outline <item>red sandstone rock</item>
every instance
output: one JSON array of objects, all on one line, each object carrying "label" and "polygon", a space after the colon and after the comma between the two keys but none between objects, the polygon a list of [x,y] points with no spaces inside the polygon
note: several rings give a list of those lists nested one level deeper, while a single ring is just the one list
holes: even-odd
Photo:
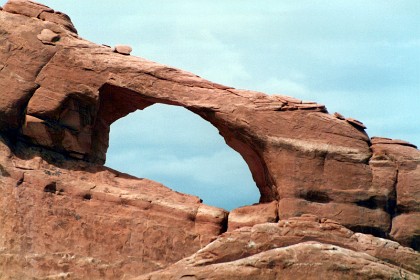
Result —
[{"label": "red sandstone rock", "polygon": [[254,205],[241,207],[233,210],[229,213],[228,222],[228,231],[231,231],[241,227],[248,226],[252,226],[256,224],[270,222],[274,223],[278,221],[277,205],[277,201],[273,201],[275,202]]},{"label": "red sandstone rock", "polygon": [[[419,273],[418,254],[392,241],[349,231],[338,223],[356,231],[394,239],[418,250],[419,231],[420,153],[414,145],[400,140],[367,137],[362,122],[328,114],[324,105],[284,96],[269,96],[262,93],[235,89],[205,80],[193,74],[142,59],[113,52],[111,48],[91,43],[76,36],[74,26],[66,15],[34,2],[19,0],[10,0],[0,12],[0,62],[2,66],[0,73],[0,188],[0,225],[0,276],[17,279],[66,277],[84,279],[125,279],[164,269],[143,279],[171,279],[183,276],[208,278],[211,272],[214,279],[272,277],[311,279],[328,278],[413,278],[414,273]],[[239,229],[225,234],[228,212],[202,204],[199,198],[174,192],[158,183],[129,176],[102,166],[107,151],[110,124],[136,110],[141,110],[156,103],[182,106],[199,115],[217,127],[227,144],[242,155],[249,167],[261,195],[261,204],[233,210],[229,215],[229,227]],[[277,216],[282,220],[277,224],[259,224],[277,221]],[[311,270],[302,269],[306,264],[311,264]],[[321,219],[305,214],[317,214]],[[57,42],[54,33],[61,38]]]},{"label": "red sandstone rock", "polygon": [[377,233],[383,236],[390,230],[391,222],[389,214],[381,209],[371,209],[353,204],[342,204],[333,202],[325,203],[312,202],[302,199],[285,198],[280,200],[278,209],[280,221],[281,220],[306,214],[311,214],[335,220],[345,226],[358,231],[364,231],[373,234]]},{"label": "red sandstone rock", "polygon": [[73,25],[69,17],[65,14],[60,12],[56,12],[52,9],[46,6],[32,1],[26,0],[10,0],[4,5],[4,9],[6,12],[13,13],[23,15],[30,17],[38,18],[42,20],[52,22],[60,25],[72,32],[77,33],[77,31]]},{"label": "red sandstone rock", "polygon": [[55,11],[53,13],[49,11],[44,11],[40,13],[39,18],[45,21],[53,22],[62,26],[66,29],[72,32],[77,34],[77,31],[70,19],[69,16],[63,13]]},{"label": "red sandstone rock", "polygon": [[5,4],[3,8],[6,12],[24,15],[29,17],[33,17],[38,18],[41,13],[44,12],[49,12],[53,14],[54,10],[46,6],[32,1],[24,0],[10,0]]},{"label": "red sandstone rock", "polygon": [[399,240],[403,245],[409,246],[418,250],[420,249],[420,212],[413,212],[415,213],[402,214],[395,217],[392,222],[392,227],[390,235],[394,240]]},{"label": "red sandstone rock", "polygon": [[[12,124],[17,128],[23,121],[22,116],[17,113],[25,111],[24,105],[29,104],[27,110],[29,115],[42,119],[47,126],[54,126],[54,145],[44,146],[60,152],[65,151],[76,156],[93,162],[103,163],[108,143],[109,126],[114,121],[137,109],[142,109],[155,103],[164,103],[184,106],[208,120],[219,129],[229,145],[244,157],[262,194],[261,202],[274,201],[287,188],[294,189],[298,178],[304,178],[300,171],[300,166],[306,166],[308,171],[318,169],[319,160],[326,157],[333,162],[337,160],[346,163],[358,162],[356,168],[371,156],[367,136],[352,126],[320,111],[321,105],[306,104],[288,97],[270,97],[261,93],[243,92],[209,82],[189,73],[133,57],[120,56],[109,49],[82,40],[56,26],[61,38],[54,46],[38,46],[38,52],[46,47],[54,56],[47,62],[39,62],[37,69],[42,69],[33,80],[33,86],[39,85],[34,94],[30,91],[20,99],[16,100],[16,90],[12,82],[13,94],[6,101],[19,103],[14,114],[0,108],[6,118],[4,122],[0,121],[0,127],[8,127]],[[304,182],[303,189],[307,186],[322,187],[322,181],[330,181],[321,173],[316,174]],[[354,188],[369,180],[359,176],[339,183],[342,188]],[[2,13],[5,21],[1,28],[12,28],[18,32],[10,13]],[[24,28],[44,29],[48,22],[40,21],[27,21]],[[19,45],[33,45],[33,38],[17,38]],[[336,167],[329,164],[324,167],[326,174],[334,174]],[[74,116],[68,116],[66,107],[71,103],[75,104],[72,110]],[[304,110],[289,110],[292,106],[301,106],[310,106]],[[45,140],[28,137],[27,140],[33,143],[45,142]],[[80,113],[79,119],[84,121],[79,124],[72,122],[78,118],[74,113]],[[72,119],[70,134],[67,119]],[[13,52],[14,56],[18,57],[20,52]],[[11,64],[10,68],[16,67],[20,64]],[[289,107],[283,110],[282,103]],[[43,137],[51,138],[51,133]],[[49,98],[46,103],[37,105]],[[83,145],[78,143],[83,139]],[[37,56],[37,52],[30,52]]]},{"label": "red sandstone rock", "polygon": [[417,148],[417,146],[413,144],[403,140],[386,138],[382,137],[372,137],[371,140],[372,144],[395,144],[407,146],[410,146],[414,148]]},{"label": "red sandstone rock", "polygon": [[[151,280],[158,279],[183,279],[188,276],[192,279],[328,279],[370,279],[374,277],[381,279],[399,278],[416,279],[420,270],[419,264],[420,254],[410,249],[402,247],[397,243],[367,235],[353,232],[330,220],[321,220],[313,215],[304,217],[281,221],[277,224],[269,223],[256,225],[251,228],[247,227],[223,234],[218,239],[196,253],[163,270],[135,278]],[[310,269],[305,268],[310,265]]]},{"label": "red sandstone rock", "polygon": [[261,253],[237,260],[202,266],[194,263],[185,266],[177,265],[161,271],[148,275],[141,276],[133,279],[140,280],[146,280],[187,279],[191,280],[202,279],[259,279],[263,280],[268,279],[347,279],[390,279],[395,278],[416,280],[418,275],[381,262],[380,260],[362,253],[354,252],[350,250],[333,245],[327,245],[315,242],[304,242],[283,248],[272,249]]},{"label": "red sandstone rock", "polygon": [[[374,138],[372,141],[373,156],[371,161],[371,165],[376,165],[381,168],[376,169],[375,173],[382,177],[381,182],[388,180],[388,186],[394,181],[395,202],[394,217],[392,221],[392,229],[390,235],[391,237],[408,246],[419,249],[420,228],[420,224],[418,220],[420,209],[420,152],[410,144],[404,141],[381,138]],[[385,170],[387,170],[389,179],[385,179]]]},{"label": "red sandstone rock", "polygon": [[177,193],[155,182],[145,179],[138,179],[101,166],[71,161],[52,164],[42,158],[30,153],[36,151],[21,147],[23,154],[18,157],[14,156],[3,140],[0,144],[0,190],[2,194],[0,201],[0,265],[1,277],[11,277],[15,279],[46,278],[61,274],[68,275],[72,279],[121,279],[125,277],[132,277],[162,268],[197,251],[223,232],[227,217],[225,210],[201,204],[198,197]]},{"label": "red sandstone rock", "polygon": [[333,115],[337,118],[341,120],[345,120],[346,118],[341,114],[337,112],[336,111]]},{"label": "red sandstone rock", "polygon": [[366,129],[366,127],[363,123],[358,120],[351,118],[346,118],[346,121],[353,125],[356,125],[354,126],[359,127],[363,129]]}]

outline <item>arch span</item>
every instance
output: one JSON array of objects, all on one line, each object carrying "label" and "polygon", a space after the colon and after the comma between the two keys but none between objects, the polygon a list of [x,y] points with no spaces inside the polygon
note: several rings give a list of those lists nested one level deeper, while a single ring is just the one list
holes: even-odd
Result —
[{"label": "arch span", "polygon": [[227,146],[215,127],[195,114],[181,107],[161,104],[155,104],[142,110],[138,110],[118,120],[111,125],[109,145],[107,153],[106,166],[138,177],[151,179],[180,192],[199,196],[205,204],[223,208],[229,210],[245,205],[249,205],[258,202],[260,195],[247,165],[239,154]]},{"label": "arch span", "polygon": [[109,144],[109,136],[111,124],[131,113],[137,110],[142,110],[154,104],[158,103],[185,107],[187,109],[205,119],[218,129],[219,133],[224,139],[227,145],[239,153],[243,158],[247,164],[251,172],[253,178],[261,194],[260,202],[272,201],[276,198],[272,189],[273,184],[266,167],[258,150],[253,148],[253,143],[246,136],[248,135],[244,128],[232,125],[227,117],[210,109],[187,105],[178,102],[160,98],[153,98],[134,91],[107,83],[100,88],[99,93],[99,106],[98,113],[93,130],[92,145],[91,151],[88,157],[90,161],[103,164],[106,160],[106,154]]}]

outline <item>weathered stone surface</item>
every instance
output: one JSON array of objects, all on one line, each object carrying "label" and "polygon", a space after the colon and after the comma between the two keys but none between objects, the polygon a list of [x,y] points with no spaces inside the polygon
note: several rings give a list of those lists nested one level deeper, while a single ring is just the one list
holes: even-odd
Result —
[{"label": "weathered stone surface", "polygon": [[[275,201],[284,194],[294,197],[300,195],[300,190],[309,187],[316,189],[326,189],[340,188],[335,195],[343,197],[349,189],[359,189],[361,185],[369,185],[370,175],[366,163],[371,155],[368,135],[346,122],[327,114],[323,106],[312,102],[306,102],[285,96],[270,96],[260,93],[236,90],[204,80],[192,74],[137,58],[117,55],[108,48],[90,43],[74,36],[57,25],[55,30],[47,21],[25,21],[26,29],[43,30],[47,25],[62,38],[53,46],[42,45],[38,49],[49,48],[55,55],[40,66],[41,70],[33,81],[37,87],[21,104],[27,104],[27,114],[38,118],[54,128],[54,144],[44,147],[63,153],[72,154],[76,153],[77,157],[93,162],[104,163],[108,142],[110,124],[131,112],[158,103],[172,104],[185,107],[201,116],[218,128],[228,145],[240,153],[248,164],[261,194],[261,202]],[[338,184],[330,182],[338,170],[347,178]],[[342,163],[344,167],[362,175],[346,174],[335,166],[335,162]],[[37,138],[41,135],[24,138],[29,142],[38,144],[45,141]],[[315,176],[307,177],[301,171],[302,165]],[[23,123],[22,116],[15,116],[15,124]],[[20,38],[30,44],[33,39]],[[80,138],[85,143],[76,145]],[[8,18],[12,14],[2,13]]]},{"label": "weathered stone surface", "polygon": [[361,121],[351,118],[346,118],[346,121],[353,125],[362,129],[366,129],[367,128]]},{"label": "weathered stone surface", "polygon": [[397,196],[397,205],[400,209],[399,210],[403,212],[412,211],[420,212],[420,190],[418,186],[420,186],[420,161],[407,161],[399,163],[398,171]]},{"label": "weathered stone surface", "polygon": [[420,151],[416,149],[414,145],[401,140],[395,140],[384,138],[372,138],[372,146],[373,156],[371,160],[371,165],[378,167],[374,170],[383,186],[390,186],[394,181],[394,194],[391,194],[391,212],[394,217],[392,221],[392,228],[390,235],[393,239],[397,240],[403,244],[414,248],[419,249],[420,223],[419,219],[420,215]]},{"label": "weathered stone surface", "polygon": [[[278,209],[280,220],[286,219],[310,213],[318,216],[335,220],[341,224],[352,229],[380,236],[385,237],[387,232],[389,232],[391,224],[390,215],[381,209],[372,209],[354,204],[342,204],[333,202],[325,203],[312,202],[302,199],[286,198],[280,200]],[[357,219],[357,223],[353,222]]]},{"label": "weathered stone surface", "polygon": [[44,12],[49,12],[53,14],[54,10],[46,6],[32,1],[24,0],[11,0],[6,3],[3,8],[6,12],[12,13],[38,18],[41,13]]},{"label": "weathered stone surface", "polygon": [[[2,193],[0,203],[0,257],[0,278],[13,279],[67,277],[77,279],[127,279],[162,269],[144,279],[207,278],[219,279],[320,278],[360,279],[379,278],[413,278],[419,271],[417,253],[392,241],[362,234],[367,233],[395,240],[418,250],[419,231],[420,171],[420,151],[413,145],[401,140],[368,137],[361,122],[338,115],[330,115],[324,105],[280,95],[269,96],[259,92],[239,90],[205,80],[193,74],[135,57],[116,53],[110,47],[97,45],[77,37],[73,24],[66,15],[34,2],[19,0],[10,0],[0,12],[0,186]],[[241,154],[248,165],[261,195],[260,204],[233,210],[229,215],[229,233],[227,211],[202,204],[197,197],[177,193],[155,182],[136,178],[103,167],[107,150],[110,124],[136,110],[141,110],[156,103],[182,106],[204,118],[216,127],[228,145]],[[316,214],[320,219],[305,214]],[[354,233],[337,223],[359,233]]]},{"label": "weathered stone surface", "polygon": [[417,279],[420,268],[419,264],[420,256],[417,252],[407,248],[401,247],[398,243],[350,231],[332,220],[320,219],[314,216],[305,216],[282,221],[277,224],[273,223],[259,224],[252,227],[247,227],[223,234],[218,239],[196,253],[163,270],[135,278],[151,280],[160,279],[327,279],[389,279],[396,278]]},{"label": "weathered stone surface", "polygon": [[229,213],[228,222],[228,231],[231,231],[241,227],[248,226],[252,226],[256,224],[270,222],[277,222],[278,220],[277,201],[272,201],[274,202],[241,207],[233,210]]},{"label": "weathered stone surface", "polygon": [[337,112],[336,111],[333,115],[337,118],[341,120],[345,120],[345,117],[341,114]]},{"label": "weathered stone surface", "polygon": [[225,229],[227,214],[225,210],[201,204],[198,197],[177,193],[155,182],[145,179],[138,179],[104,167],[70,161],[52,164],[37,155],[36,149],[17,148],[26,154],[7,160],[12,153],[4,142],[0,142],[0,190],[2,194],[0,204],[0,279],[46,279],[60,273],[74,279],[121,279],[125,277],[132,277],[162,268],[193,253],[213,240]]},{"label": "weathered stone surface", "polygon": [[352,279],[417,279],[417,275],[390,265],[384,264],[380,261],[363,253],[354,252],[350,250],[332,245],[327,245],[315,242],[304,242],[299,244],[281,248],[269,250],[243,259],[203,266],[193,265],[182,267],[178,265],[156,273],[135,278],[137,280],[144,280],[189,279],[193,280],[200,279],[259,279],[263,280],[270,279]]},{"label": "weathered stone surface", "polygon": [[77,34],[77,31],[68,15],[65,14],[57,11],[52,12],[48,11],[42,11],[38,17],[43,20],[46,21],[52,22],[58,24],[68,30],[72,32]]},{"label": "weathered stone surface", "polygon": [[[35,90],[39,87],[35,80],[42,68],[51,58],[55,52],[54,47],[44,45],[37,39],[37,35],[47,26],[31,26],[35,29],[31,32],[27,32],[31,25],[28,25],[29,18],[23,17],[6,12],[7,3],[5,8],[0,14],[0,34],[3,34],[0,38],[0,87],[2,90],[0,97],[0,130],[19,129],[24,122],[24,113],[26,105]],[[20,1],[25,4],[28,1]]]},{"label": "weathered stone surface", "polygon": [[[38,88],[34,93],[29,102],[27,106],[27,114],[40,118],[49,119],[55,115],[58,115],[58,110],[63,106],[61,105],[65,103],[65,99],[63,95],[58,94],[53,91],[48,90],[44,88]],[[51,111],[51,108],[55,108],[52,116],[47,113]],[[53,120],[58,120],[57,118]]]},{"label": "weathered stone surface", "polygon": [[38,118],[28,115],[26,117],[25,123],[22,128],[22,133],[23,135],[37,140],[35,143],[39,145],[49,146],[53,146],[54,145],[54,141],[51,134],[49,132],[48,126],[46,125],[44,121]]},{"label": "weathered stone surface", "polygon": [[200,245],[205,246],[226,230],[226,223],[228,215],[228,212],[222,209],[209,206],[201,204],[198,209],[195,218],[195,230],[199,236],[200,240]]},{"label": "weathered stone surface", "polygon": [[386,138],[382,137],[372,137],[371,140],[372,144],[397,144],[406,146],[410,146],[416,148],[417,148],[417,146],[413,144],[403,140]]},{"label": "weathered stone surface", "polygon": [[26,0],[9,0],[4,6],[4,10],[8,12],[41,19],[42,20],[52,22],[60,25],[72,32],[77,33],[77,31],[73,25],[69,16],[65,14],[60,12],[56,12],[52,9],[46,6],[32,1]]},{"label": "weathered stone surface", "polygon": [[420,212],[413,212],[415,213],[402,214],[395,217],[392,222],[392,229],[390,235],[393,239],[398,240],[403,244],[411,247],[419,251],[420,249]]}]

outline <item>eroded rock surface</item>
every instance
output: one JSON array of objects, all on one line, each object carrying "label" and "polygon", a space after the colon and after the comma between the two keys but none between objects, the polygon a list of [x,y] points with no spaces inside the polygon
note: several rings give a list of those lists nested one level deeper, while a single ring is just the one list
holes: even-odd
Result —
[{"label": "eroded rock surface", "polygon": [[165,269],[136,278],[138,280],[177,279],[301,279],[417,279],[420,271],[420,255],[412,249],[402,247],[398,243],[368,235],[352,232],[332,220],[320,219],[315,216],[303,215],[302,217],[283,220],[278,223],[265,223],[239,229],[235,231],[224,233],[215,241],[191,256],[184,259]]},{"label": "eroded rock surface", "polygon": [[[0,11],[0,185],[2,195],[0,205],[0,278],[11,279],[32,277],[41,279],[67,276],[73,279],[117,279],[128,278],[163,269],[147,277],[164,277],[172,279],[189,268],[199,280],[217,267],[219,273],[213,279],[252,277],[271,277],[302,278],[343,276],[343,271],[356,278],[383,277],[411,277],[420,271],[413,261],[419,254],[392,241],[361,234],[366,233],[394,240],[418,250],[420,231],[420,151],[413,145],[404,141],[384,138],[368,138],[362,122],[337,113],[330,115],[324,105],[303,101],[290,97],[235,89],[205,80],[193,74],[132,56],[124,55],[107,46],[94,44],[79,37],[68,16],[37,3],[23,0],[10,0]],[[224,210],[202,204],[197,197],[177,193],[153,181],[135,178],[104,167],[110,126],[115,121],[136,110],[141,110],[156,103],[181,106],[197,114],[215,126],[228,145],[241,154],[248,165],[261,195],[260,204],[236,209],[229,214]],[[201,252],[209,252],[222,243],[221,252],[211,258],[235,253],[236,248],[243,253],[199,267]],[[300,232],[284,225],[305,214],[314,214],[325,220],[298,221]],[[248,243],[248,234],[264,227],[258,251]],[[296,269],[313,263],[314,271]],[[289,265],[291,257],[298,265]],[[345,263],[344,267],[338,267],[333,263]],[[225,239],[232,237],[236,246]],[[120,51],[129,55],[129,48]],[[319,232],[328,232],[328,239]],[[291,236],[282,230],[295,232]],[[368,247],[366,240],[376,245]]]},{"label": "eroded rock surface", "polygon": [[53,159],[39,157],[39,149],[24,147],[16,147],[14,156],[3,141],[0,141],[0,168],[1,174],[0,189],[2,193],[0,202],[0,279],[36,279],[66,273],[73,279],[120,279],[159,269],[193,253],[216,238],[224,229],[227,217],[225,210],[201,204],[199,197],[177,193],[155,182],[145,179],[139,179],[102,166],[66,160],[56,155]]}]

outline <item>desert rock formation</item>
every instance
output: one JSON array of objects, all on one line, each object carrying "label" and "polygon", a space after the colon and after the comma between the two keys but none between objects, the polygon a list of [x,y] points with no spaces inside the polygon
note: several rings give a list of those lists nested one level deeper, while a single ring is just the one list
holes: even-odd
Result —
[{"label": "desert rock formation", "polygon": [[[209,279],[275,279],[280,276],[315,280],[317,276],[365,279],[395,277],[415,279],[419,272],[420,211],[420,150],[406,141],[369,137],[362,122],[338,114],[330,115],[324,105],[280,95],[270,96],[262,93],[236,89],[211,82],[190,73],[129,55],[132,49],[126,46],[109,47],[92,43],[81,38],[67,15],[30,1],[10,0],[0,12],[0,185],[3,195],[0,201],[0,279],[51,279],[65,277],[72,279]],[[228,211],[203,204],[198,197],[177,193],[153,181],[136,178],[104,167],[110,124],[136,110],[141,110],[156,103],[182,106],[213,124],[230,147],[240,153],[248,165],[261,195],[260,204]],[[218,274],[212,274],[217,266]]]},{"label": "desert rock formation", "polygon": [[[141,280],[175,279],[304,279],[416,279],[416,273],[409,273],[405,269],[414,271],[418,273],[420,259],[418,254],[407,248],[401,247],[398,243],[367,235],[353,232],[333,221],[326,219],[321,219],[311,215],[303,215],[299,217],[281,221],[277,223],[264,223],[242,228],[232,232],[225,233],[215,241],[191,256],[186,258],[163,270],[144,275],[135,279]],[[399,264],[402,268],[397,274],[390,264]]]}]

